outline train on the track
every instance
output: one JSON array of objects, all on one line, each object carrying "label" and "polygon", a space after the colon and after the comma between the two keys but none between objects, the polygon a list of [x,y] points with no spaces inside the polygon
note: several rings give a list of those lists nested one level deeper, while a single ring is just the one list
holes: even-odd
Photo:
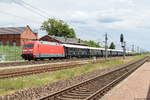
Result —
[{"label": "train on the track", "polygon": [[[86,46],[77,45],[65,44],[61,44],[53,42],[39,41],[33,41],[29,42],[26,42],[23,47],[22,54],[23,55],[21,55],[23,59],[31,61],[29,60],[36,60],[41,59],[39,60],[47,59],[64,58],[70,58],[75,57],[79,58],[83,57],[81,58],[92,57],[103,57],[105,56],[105,52],[106,52],[104,48],[98,48]],[[123,52],[122,50],[108,49],[107,53],[109,57],[110,56],[123,56]],[[126,51],[126,55],[129,56],[134,55],[136,54],[130,51]]]}]

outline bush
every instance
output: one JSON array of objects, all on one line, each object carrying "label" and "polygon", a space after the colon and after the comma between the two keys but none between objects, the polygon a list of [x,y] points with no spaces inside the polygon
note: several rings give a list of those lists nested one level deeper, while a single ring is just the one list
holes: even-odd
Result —
[{"label": "bush", "polygon": [[3,61],[11,61],[22,60],[21,55],[22,51],[22,47],[18,46],[0,46],[0,60]]}]

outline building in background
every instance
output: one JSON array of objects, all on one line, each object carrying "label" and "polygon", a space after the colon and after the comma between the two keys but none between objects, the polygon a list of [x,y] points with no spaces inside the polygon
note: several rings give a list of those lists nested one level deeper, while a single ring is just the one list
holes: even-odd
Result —
[{"label": "building in background", "polygon": [[53,42],[55,42],[65,44],[70,44],[77,45],[81,45],[85,46],[87,45],[83,43],[79,40],[81,39],[73,38],[60,37],[56,36],[46,35],[42,37],[38,40],[44,41]]},{"label": "building in background", "polygon": [[38,37],[37,35],[39,34],[33,32],[29,26],[28,25],[25,27],[8,27],[0,28],[0,45],[2,45],[7,46],[5,45],[12,46],[21,46],[25,43],[24,42],[36,40]]}]

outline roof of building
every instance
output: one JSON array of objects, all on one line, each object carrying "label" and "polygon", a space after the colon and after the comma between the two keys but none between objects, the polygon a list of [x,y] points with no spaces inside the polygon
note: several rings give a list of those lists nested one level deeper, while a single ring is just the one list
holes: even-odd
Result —
[{"label": "roof of building", "polygon": [[52,35],[46,35],[54,39],[62,42],[65,43],[78,44],[83,44],[84,46],[84,43],[80,42],[80,40],[76,38],[72,38],[60,37]]},{"label": "roof of building", "polygon": [[3,27],[5,28],[0,28],[0,34],[20,34],[28,27]]},{"label": "roof of building", "polygon": [[74,38],[68,38],[55,36],[53,35],[54,36],[48,35],[49,36],[55,39],[65,43],[78,43],[80,41],[78,39]]}]

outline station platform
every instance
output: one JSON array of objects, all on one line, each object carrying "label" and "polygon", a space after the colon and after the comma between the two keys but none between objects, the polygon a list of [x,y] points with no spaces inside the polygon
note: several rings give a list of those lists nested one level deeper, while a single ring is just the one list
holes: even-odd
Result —
[{"label": "station platform", "polygon": [[105,95],[99,100],[150,100],[150,62],[147,62],[144,64],[134,72],[121,82],[113,88]]}]

